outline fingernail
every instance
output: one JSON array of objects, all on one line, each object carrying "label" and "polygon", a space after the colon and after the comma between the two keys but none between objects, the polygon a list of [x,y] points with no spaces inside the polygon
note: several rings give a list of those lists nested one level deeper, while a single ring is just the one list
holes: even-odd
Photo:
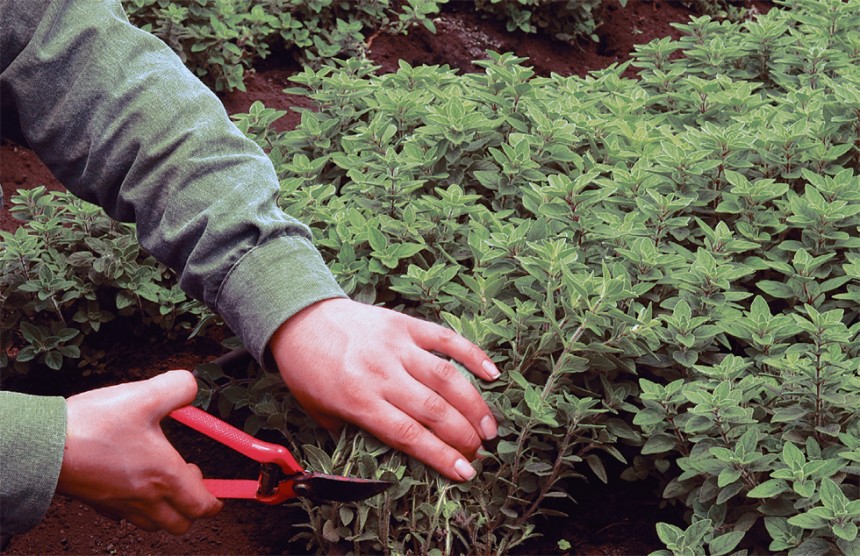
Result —
[{"label": "fingernail", "polygon": [[491,416],[487,415],[482,419],[480,423],[480,427],[484,440],[491,440],[497,436],[497,426],[495,420]]},{"label": "fingernail", "polygon": [[454,468],[458,475],[464,480],[471,480],[476,474],[475,470],[466,460],[462,459],[458,459],[454,464]]},{"label": "fingernail", "polygon": [[489,360],[485,360],[482,365],[484,371],[488,374],[495,380],[500,376],[500,373],[493,362]]}]

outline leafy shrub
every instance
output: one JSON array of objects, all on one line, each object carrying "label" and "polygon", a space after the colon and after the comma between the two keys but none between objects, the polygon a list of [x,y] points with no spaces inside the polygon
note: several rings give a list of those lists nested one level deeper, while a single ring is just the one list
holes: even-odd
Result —
[{"label": "leafy shrub", "polygon": [[[595,20],[595,13],[602,4],[601,0],[513,0],[477,0],[475,4],[477,9],[498,15],[505,20],[509,31],[520,30],[527,33],[545,32],[558,39],[567,42],[574,42],[584,35],[598,41],[594,32],[601,22]],[[619,0],[622,6],[626,5],[626,0]]]},{"label": "leafy shrub", "polygon": [[[728,23],[702,16],[680,26],[681,40],[663,39],[638,48],[639,81],[621,79],[622,66],[580,78],[536,78],[515,56],[493,54],[483,74],[459,76],[446,67],[409,67],[380,77],[361,59],[302,73],[294,79],[317,104],[292,132],[276,133],[266,127],[281,114],[257,105],[238,124],[269,151],[282,179],[281,205],[311,225],[321,249],[346,290],[355,297],[446,323],[487,349],[505,372],[499,381],[479,387],[500,418],[500,439],[478,464],[478,479],[455,486],[361,432],[348,429],[335,437],[316,427],[294,407],[278,376],[256,369],[254,378],[232,378],[209,366],[200,395],[205,404],[216,398],[221,411],[248,407],[247,430],[279,429],[314,470],[398,479],[398,488],[362,505],[303,505],[309,516],[299,537],[322,552],[343,548],[361,552],[507,552],[535,534],[535,517],[552,514],[546,499],[576,497],[576,479],[610,480],[605,457],[629,463],[624,479],[657,478],[665,499],[686,509],[687,527],[658,523],[657,532],[671,554],[727,554],[738,548],[818,554],[858,551],[860,453],[858,321],[860,282],[860,44],[857,0],[795,0],[755,21]],[[169,322],[185,300],[170,300],[173,290],[159,266],[138,252],[129,228],[108,221],[86,205],[37,190],[17,198],[15,212],[32,222],[1,239],[2,358],[13,341],[25,343],[21,352],[58,366],[103,319],[132,309],[154,321]]]},{"label": "leafy shrub", "polygon": [[132,23],[160,37],[178,53],[186,64],[217,91],[237,89],[244,91],[244,74],[256,60],[267,57],[274,44],[293,50],[304,63],[314,63],[340,55],[350,56],[362,53],[365,45],[364,33],[368,29],[403,34],[413,25],[421,24],[435,31],[429,16],[436,13],[445,0],[361,0],[345,2],[332,0],[252,0],[196,0],[190,1],[158,0],[125,0],[124,5]]},{"label": "leafy shrub", "polygon": [[[213,317],[203,306],[187,297],[179,288],[172,273],[139,248],[132,226],[118,223],[108,218],[100,208],[82,201],[67,193],[53,193],[40,186],[30,190],[19,190],[18,195],[12,197],[10,210],[15,217],[26,222],[13,233],[0,230],[0,368],[13,368],[20,372],[27,372],[34,362],[59,370],[66,360],[80,359],[89,372],[102,354],[83,343],[85,337],[98,332],[104,324],[122,316],[141,325],[153,325],[168,331],[196,328],[195,332]],[[13,348],[15,354],[11,362],[7,352]]]},{"label": "leafy shrub", "polygon": [[736,0],[681,0],[681,4],[687,7],[697,14],[704,15],[708,15],[718,19],[728,19],[733,21],[737,21],[751,17],[758,13],[754,5]]},{"label": "leafy shrub", "polygon": [[[398,487],[363,505],[304,505],[309,517],[300,538],[324,553],[339,547],[361,552],[505,553],[535,534],[535,517],[552,514],[547,498],[576,496],[576,480],[609,480],[605,457],[629,463],[623,478],[660,480],[665,500],[685,508],[688,528],[659,523],[657,532],[671,554],[726,554],[740,548],[813,554],[857,553],[860,516],[860,405],[858,295],[860,288],[860,83],[859,2],[798,0],[753,21],[727,23],[701,17],[681,26],[683,38],[653,41],[637,50],[641,80],[622,79],[623,65],[582,77],[537,78],[512,54],[493,54],[481,74],[459,76],[446,67],[402,67],[394,74],[376,76],[368,63],[354,59],[293,78],[316,103],[294,131],[254,136],[270,151],[282,180],[281,205],[310,224],[331,267],[352,296],[446,323],[488,350],[505,373],[498,382],[478,385],[500,418],[500,442],[477,463],[478,478],[456,486],[356,430],[332,437],[299,415],[275,376],[259,373],[259,383],[239,382],[216,373],[203,384],[204,399],[221,392],[223,412],[235,405],[251,409],[247,427],[280,429],[314,470],[398,479]],[[251,134],[279,115],[258,105],[241,123]]]},{"label": "leafy shrub", "polygon": [[[546,33],[558,40],[574,44],[585,36],[596,42],[600,40],[596,32],[603,23],[600,18],[601,8],[608,4],[599,0],[476,0],[475,9],[495,15],[501,19],[505,20],[508,31],[518,30],[528,33]],[[732,0],[695,0],[682,2],[694,12],[724,18],[739,19],[747,13],[746,9],[734,6]],[[617,0],[622,7],[626,6],[628,0]]]}]

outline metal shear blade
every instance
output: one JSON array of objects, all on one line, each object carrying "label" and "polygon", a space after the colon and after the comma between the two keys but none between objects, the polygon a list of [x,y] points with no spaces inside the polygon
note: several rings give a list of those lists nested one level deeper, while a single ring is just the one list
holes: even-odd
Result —
[{"label": "metal shear blade", "polygon": [[304,469],[284,446],[262,441],[193,406],[187,406],[169,413],[172,418],[260,463],[261,469],[258,480],[204,479],[204,484],[211,493],[220,498],[234,498],[255,499],[266,504],[278,504],[299,496],[319,501],[350,502],[364,500],[382,492],[394,483],[387,481],[346,477],[312,472]]},{"label": "metal shear blade", "polygon": [[367,499],[383,492],[393,484],[389,481],[385,481],[329,475],[320,473],[308,473],[294,481],[293,489],[298,493],[307,488],[307,494],[302,494],[308,498],[321,500],[343,502],[352,502]]}]

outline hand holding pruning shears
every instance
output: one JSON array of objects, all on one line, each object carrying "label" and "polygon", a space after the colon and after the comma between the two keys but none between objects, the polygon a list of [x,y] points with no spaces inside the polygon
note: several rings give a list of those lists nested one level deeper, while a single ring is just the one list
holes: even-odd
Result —
[{"label": "hand holding pruning shears", "polygon": [[187,371],[172,371],[148,380],[89,391],[69,398],[67,404],[67,437],[57,491],[82,501],[104,515],[116,519],[124,518],[144,529],[152,531],[164,529],[174,534],[184,533],[196,519],[215,515],[223,504],[205,488],[199,468],[186,462],[164,436],[159,423],[169,413],[192,402],[197,392],[197,382]]},{"label": "hand holding pruning shears", "polygon": [[[196,396],[196,382],[189,372],[172,371],[149,380],[90,391],[69,399],[66,448],[57,491],[84,502],[106,516],[117,519],[124,518],[144,529],[152,531],[163,529],[175,534],[184,533],[196,519],[215,515],[223,505],[217,498],[253,499],[268,504],[278,504],[299,496],[321,501],[358,501],[374,496],[390,486],[389,482],[323,474],[305,470],[285,447],[261,441],[201,410],[187,405]],[[203,479],[199,468],[184,461],[162,433],[159,423],[167,415],[262,464],[257,479]]]}]

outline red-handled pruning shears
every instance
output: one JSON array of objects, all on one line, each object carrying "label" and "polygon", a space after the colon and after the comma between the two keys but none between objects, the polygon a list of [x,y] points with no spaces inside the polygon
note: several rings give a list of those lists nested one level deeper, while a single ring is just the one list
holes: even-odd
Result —
[{"label": "red-handled pruning shears", "polygon": [[261,464],[260,474],[258,480],[204,479],[204,483],[209,492],[219,498],[254,499],[267,504],[278,504],[295,497],[306,497],[314,500],[346,502],[364,500],[382,492],[390,486],[392,482],[331,475],[306,471],[284,446],[262,441],[193,406],[186,406],[169,413],[172,418],[214,439]]}]

